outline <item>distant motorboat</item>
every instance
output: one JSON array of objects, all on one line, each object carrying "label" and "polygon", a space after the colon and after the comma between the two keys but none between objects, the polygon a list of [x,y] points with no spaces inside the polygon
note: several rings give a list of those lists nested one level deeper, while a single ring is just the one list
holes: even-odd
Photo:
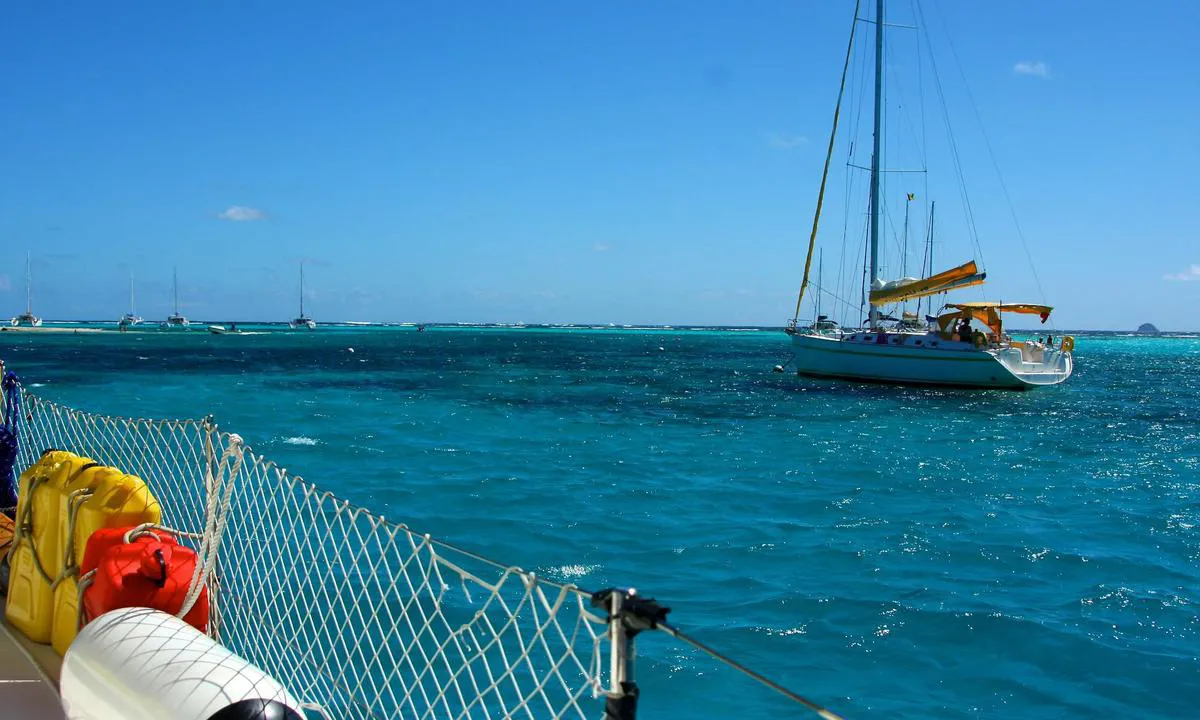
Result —
[{"label": "distant motorboat", "polygon": [[229,331],[223,326],[219,325],[209,325],[208,328],[209,332],[213,334],[225,334]]}]

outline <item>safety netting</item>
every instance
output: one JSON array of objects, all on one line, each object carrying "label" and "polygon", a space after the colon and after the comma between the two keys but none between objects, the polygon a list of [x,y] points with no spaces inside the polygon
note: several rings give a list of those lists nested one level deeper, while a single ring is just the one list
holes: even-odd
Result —
[{"label": "safety netting", "polygon": [[314,711],[332,718],[544,718],[597,717],[611,669],[607,617],[587,593],[490,560],[385,519],[323,491],[254,452],[236,435],[222,431],[212,420],[164,420],[112,417],[68,408],[21,389],[5,399],[5,413],[17,415],[17,471],[34,464],[46,449],[66,449],[143,478],[161,506],[164,525],[195,537],[187,539],[204,562],[212,612],[210,635],[279,680]]}]

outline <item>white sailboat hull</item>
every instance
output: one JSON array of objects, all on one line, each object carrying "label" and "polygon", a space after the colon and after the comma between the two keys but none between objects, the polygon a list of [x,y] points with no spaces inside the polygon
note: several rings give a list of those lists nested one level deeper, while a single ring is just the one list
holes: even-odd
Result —
[{"label": "white sailboat hull", "polygon": [[946,341],[933,334],[886,332],[859,332],[835,336],[798,333],[792,336],[797,371],[802,375],[890,383],[985,388],[1025,389],[1033,386],[1057,384],[1067,379],[1073,370],[1072,354],[1051,349],[1025,350],[1019,346],[1006,345],[979,349],[966,343]]}]

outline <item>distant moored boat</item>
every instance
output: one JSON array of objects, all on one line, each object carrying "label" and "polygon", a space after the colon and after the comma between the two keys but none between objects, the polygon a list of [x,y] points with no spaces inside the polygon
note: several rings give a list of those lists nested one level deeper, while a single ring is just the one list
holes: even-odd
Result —
[{"label": "distant moored boat", "polygon": [[142,323],[144,319],[136,314],[134,290],[134,281],[132,273],[130,275],[130,311],[124,314],[118,322],[119,326],[126,327],[135,326]]},{"label": "distant moored boat", "polygon": [[165,323],[165,327],[189,327],[190,321],[179,313],[177,277],[177,270],[173,268],[173,313],[167,319]]},{"label": "distant moored boat", "polygon": [[300,263],[300,295],[299,299],[300,309],[299,316],[290,321],[289,326],[293,329],[304,329],[313,330],[317,327],[315,321],[311,318],[306,316],[304,310],[304,263],[302,259]]},{"label": "distant moored boat", "polygon": [[38,327],[42,326],[42,319],[34,315],[31,308],[31,290],[32,286],[31,263],[31,257],[27,252],[27,272],[26,276],[27,294],[27,306],[25,312],[11,319],[10,324],[15,327],[23,326]]}]

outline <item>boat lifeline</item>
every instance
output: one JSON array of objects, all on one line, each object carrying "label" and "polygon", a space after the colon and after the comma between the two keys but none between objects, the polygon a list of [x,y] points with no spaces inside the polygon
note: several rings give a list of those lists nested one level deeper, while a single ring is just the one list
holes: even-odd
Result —
[{"label": "boat lifeline", "polygon": [[[884,0],[877,0],[874,19],[874,98],[872,155],[869,169],[868,274],[870,281],[866,327],[831,334],[816,323],[807,328],[797,325],[807,287],[828,176],[857,28],[861,20],[856,9],[824,167],[796,311],[785,330],[791,336],[797,373],[809,376],[906,384],[1018,389],[1060,383],[1070,376],[1073,366],[1074,338],[1063,337],[1061,343],[1013,341],[1004,331],[1002,316],[1011,313],[1034,314],[1045,323],[1053,308],[1040,304],[977,301],[945,304],[936,316],[928,316],[923,324],[916,313],[907,312],[902,303],[983,284],[987,274],[972,260],[952,269],[920,279],[905,277],[908,215],[906,205],[901,279],[887,282],[881,276],[880,244],[884,220],[881,195],[882,175],[884,44],[886,21]],[[899,318],[882,310],[898,307]]]},{"label": "boat lifeline", "polygon": [[121,718],[168,720],[265,720],[550,717],[635,719],[640,692],[633,675],[634,646],[653,634],[724,662],[828,720],[839,716],[743,667],[668,623],[669,609],[633,589],[607,588],[587,592],[493,560],[392,522],[324,492],[246,447],[241,437],[204,420],[120,418],[59,405],[26,391],[0,361],[0,449],[0,519],[0,548],[7,548],[7,573],[0,573],[0,716],[7,720],[110,720]]}]

